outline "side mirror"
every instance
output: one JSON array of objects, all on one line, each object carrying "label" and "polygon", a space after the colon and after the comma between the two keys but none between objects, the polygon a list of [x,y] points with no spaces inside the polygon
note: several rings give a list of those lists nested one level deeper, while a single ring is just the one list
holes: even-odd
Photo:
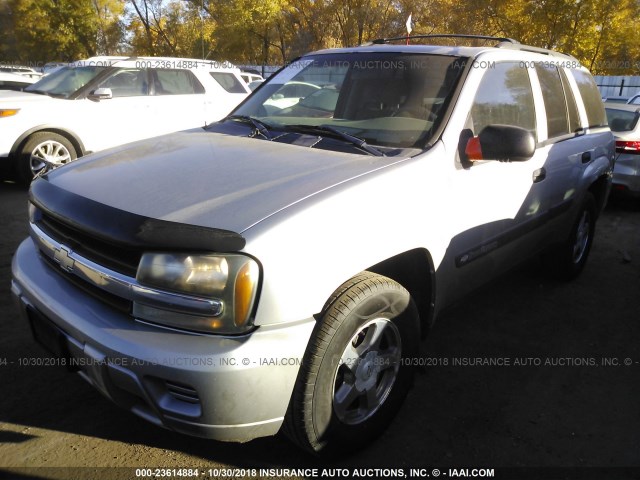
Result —
[{"label": "side mirror", "polygon": [[489,125],[482,130],[478,135],[469,139],[466,144],[465,153],[469,161],[487,160],[510,161],[525,161],[531,158],[535,154],[536,143],[533,134],[528,130],[518,127],[506,125]]},{"label": "side mirror", "polygon": [[89,99],[94,100],[103,100],[110,99],[113,97],[111,88],[98,88],[90,93],[88,96]]}]

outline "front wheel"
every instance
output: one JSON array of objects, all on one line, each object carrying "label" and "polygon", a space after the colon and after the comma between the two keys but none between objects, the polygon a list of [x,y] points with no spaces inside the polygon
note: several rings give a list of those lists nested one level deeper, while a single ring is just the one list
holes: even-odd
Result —
[{"label": "front wheel", "polygon": [[327,455],[359,449],[377,437],[390,423],[407,394],[413,379],[413,371],[407,360],[418,353],[419,315],[409,292],[396,282],[380,275],[364,272],[338,288],[325,307],[324,312],[314,331],[299,374],[285,423],[285,433],[300,446],[317,454]]},{"label": "front wheel", "polygon": [[72,161],[77,158],[77,153],[72,143],[66,138],[56,133],[46,132],[38,132],[30,136],[22,148],[20,155],[18,159],[17,170],[18,175],[21,182],[28,185],[39,172],[55,168]]}]

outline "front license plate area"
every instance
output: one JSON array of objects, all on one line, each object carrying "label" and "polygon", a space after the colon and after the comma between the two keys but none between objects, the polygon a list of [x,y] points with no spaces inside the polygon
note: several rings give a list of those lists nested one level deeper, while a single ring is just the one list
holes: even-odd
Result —
[{"label": "front license plate area", "polygon": [[52,322],[42,314],[31,307],[27,307],[27,314],[33,335],[36,341],[48,351],[58,358],[65,359],[64,364],[69,368],[72,364],[66,337],[64,333]]}]

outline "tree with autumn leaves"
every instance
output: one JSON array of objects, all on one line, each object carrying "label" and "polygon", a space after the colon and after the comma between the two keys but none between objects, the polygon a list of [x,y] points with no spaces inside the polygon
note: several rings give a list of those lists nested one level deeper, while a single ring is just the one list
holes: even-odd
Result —
[{"label": "tree with autumn leaves", "polygon": [[20,61],[25,63],[73,60],[99,54],[128,54],[201,58],[255,64],[281,64],[305,52],[321,48],[357,45],[374,38],[404,35],[406,18],[412,13],[415,34],[444,33],[477,34],[511,37],[529,45],[553,49],[574,55],[595,74],[623,75],[640,73],[640,37],[636,34],[640,17],[640,2],[636,0],[0,0],[0,61]]}]

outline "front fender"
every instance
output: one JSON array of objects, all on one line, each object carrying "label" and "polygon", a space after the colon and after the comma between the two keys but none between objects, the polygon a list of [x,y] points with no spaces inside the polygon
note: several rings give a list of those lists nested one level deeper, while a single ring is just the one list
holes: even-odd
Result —
[{"label": "front fender", "polygon": [[10,151],[10,156],[14,157],[16,155],[20,153],[20,148],[27,138],[33,134],[42,131],[49,131],[60,134],[68,139],[76,148],[78,157],[85,155],[86,151],[83,143],[75,132],[69,129],[60,127],[53,124],[43,124],[30,128],[23,133],[22,133],[13,144]]},{"label": "front fender", "polygon": [[447,225],[446,217],[448,210],[441,205],[429,204],[428,198],[444,198],[446,186],[442,182],[443,176],[433,172],[439,162],[437,158],[429,160],[427,154],[348,182],[286,209],[241,233],[247,240],[245,251],[261,261],[264,276],[255,321],[257,325],[291,322],[318,314],[327,299],[340,284],[363,270],[401,253],[418,248],[427,248],[431,254],[435,269],[444,256],[452,232],[433,231],[428,224]]}]

